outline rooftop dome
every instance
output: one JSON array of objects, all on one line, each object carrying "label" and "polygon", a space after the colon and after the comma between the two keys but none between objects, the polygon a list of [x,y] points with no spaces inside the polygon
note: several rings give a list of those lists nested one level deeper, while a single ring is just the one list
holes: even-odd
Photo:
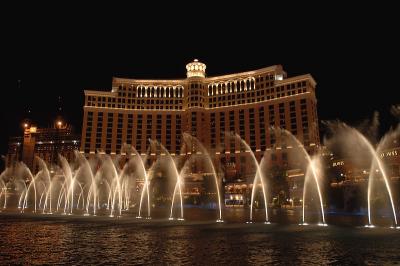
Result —
[{"label": "rooftop dome", "polygon": [[187,73],[187,78],[196,77],[205,77],[205,72],[206,66],[205,64],[198,61],[198,59],[194,59],[193,62],[189,63],[186,65]]}]

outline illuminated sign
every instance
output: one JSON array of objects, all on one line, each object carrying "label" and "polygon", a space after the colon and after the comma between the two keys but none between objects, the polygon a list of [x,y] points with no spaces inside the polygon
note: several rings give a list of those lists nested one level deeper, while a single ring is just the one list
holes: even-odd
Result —
[{"label": "illuminated sign", "polygon": [[397,150],[393,150],[385,152],[384,152],[380,154],[380,156],[381,158],[386,157],[390,157],[397,156],[398,154]]},{"label": "illuminated sign", "polygon": [[343,166],[344,165],[344,161],[339,161],[337,162],[333,162],[332,166],[334,167],[339,166]]}]

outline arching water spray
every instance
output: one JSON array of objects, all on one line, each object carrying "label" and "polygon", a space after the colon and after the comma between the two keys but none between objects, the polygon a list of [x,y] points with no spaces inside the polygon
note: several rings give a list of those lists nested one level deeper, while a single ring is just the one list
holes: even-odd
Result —
[{"label": "arching water spray", "polygon": [[219,186],[216,172],[215,168],[213,164],[210,156],[206,149],[197,138],[187,133],[183,133],[184,139],[190,138],[191,140],[195,140],[198,145],[203,153],[206,157],[209,164],[211,166],[213,175],[215,182],[217,194],[218,199],[219,213],[218,217],[216,221],[217,223],[223,222],[222,216],[222,212],[221,199]]}]

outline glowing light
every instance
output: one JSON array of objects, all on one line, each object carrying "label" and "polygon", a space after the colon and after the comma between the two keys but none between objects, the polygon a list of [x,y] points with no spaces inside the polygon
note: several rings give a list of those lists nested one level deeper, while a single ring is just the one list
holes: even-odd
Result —
[{"label": "glowing light", "polygon": [[205,75],[206,65],[200,62],[196,59],[194,61],[186,65],[187,72],[187,76],[188,78],[193,77],[203,77],[204,79]]}]

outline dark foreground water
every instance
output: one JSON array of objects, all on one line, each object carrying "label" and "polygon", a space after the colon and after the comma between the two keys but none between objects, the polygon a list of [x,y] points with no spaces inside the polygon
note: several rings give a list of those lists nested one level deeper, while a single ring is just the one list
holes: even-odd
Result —
[{"label": "dark foreground water", "polygon": [[400,231],[387,228],[368,229],[361,227],[330,226],[326,227],[310,226],[299,226],[295,224],[277,224],[265,225],[261,223],[253,224],[233,223],[217,224],[210,222],[172,222],[156,219],[145,221],[127,217],[118,219],[102,217],[46,216],[40,215],[0,214],[0,264],[5,265],[38,264],[85,265],[95,264],[112,265],[138,265],[142,264],[161,265],[263,265],[268,264],[287,265],[391,265],[400,263]]}]

